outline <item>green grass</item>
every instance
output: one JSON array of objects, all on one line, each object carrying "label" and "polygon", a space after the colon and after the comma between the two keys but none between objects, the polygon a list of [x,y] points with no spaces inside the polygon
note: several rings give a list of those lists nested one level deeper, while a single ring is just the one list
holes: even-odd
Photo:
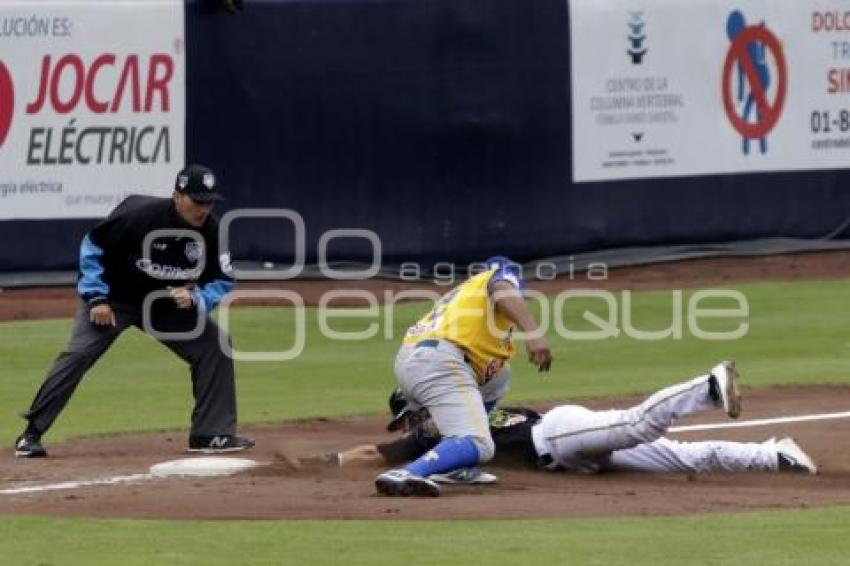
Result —
[{"label": "green grass", "polygon": [[[850,342],[847,336],[847,306],[850,302],[850,287],[842,281],[816,283],[739,285],[749,302],[748,335],[735,341],[708,341],[696,339],[685,324],[682,339],[640,341],[625,335],[601,341],[566,341],[550,328],[549,337],[556,359],[551,374],[539,376],[525,360],[522,345],[514,364],[512,402],[640,393],[706,370],[722,358],[738,359],[747,386],[804,382],[849,383]],[[386,396],[393,385],[392,360],[403,332],[423,311],[423,304],[406,304],[396,307],[394,325],[386,326],[381,315],[377,336],[367,341],[336,341],[320,335],[314,309],[308,311],[304,353],[294,360],[278,362],[241,362],[236,365],[241,423],[384,412]],[[89,373],[49,436],[53,440],[83,435],[186,427],[192,401],[188,371],[182,362],[149,337],[134,330],[128,331]],[[0,378],[3,384],[0,400],[0,437],[10,440],[22,423],[14,414],[27,407],[48,366],[69,336],[70,321],[35,321],[0,324]],[[245,308],[234,310],[231,325],[237,351],[286,351],[293,346],[294,323],[291,309]],[[653,292],[633,295],[633,326],[647,331],[668,328],[672,319],[671,293]],[[580,318],[585,309],[607,317],[599,299],[570,300],[561,316],[569,329],[593,329]],[[377,320],[336,319],[330,323],[335,330],[353,331],[365,329]],[[715,330],[733,330],[741,319],[707,321],[701,326]],[[714,307],[730,307],[729,301]]]},{"label": "green grass", "polygon": [[[850,520],[848,507],[703,517],[427,523],[383,522],[206,522],[87,520],[0,517],[0,564],[301,564],[426,564],[539,562],[590,565],[736,564],[805,565],[846,563],[850,545],[845,529]],[[738,341],[697,340],[686,327],[682,340],[640,341],[625,335],[602,341],[566,341],[549,332],[556,359],[551,375],[540,376],[525,362],[521,345],[509,401],[532,401],[645,392],[708,369],[721,358],[737,358],[747,385],[850,383],[850,333],[847,316],[850,288],[846,281],[738,285],[749,303],[749,333]],[[425,309],[421,303],[397,306],[395,323],[388,328],[381,323],[378,336],[365,342],[333,342],[318,333],[315,310],[308,313],[306,348],[302,356],[287,362],[241,362],[236,365],[241,423],[384,412],[386,396],[393,384],[392,359],[403,331]],[[186,427],[191,405],[189,374],[181,362],[154,341],[134,331],[128,332],[88,375],[47,440],[86,435]],[[70,321],[37,321],[0,324],[0,439],[9,444],[22,423],[13,414],[27,407],[47,368],[68,337]],[[237,350],[286,350],[292,345],[292,310],[247,308],[234,311],[232,328]],[[671,321],[671,294],[657,292],[634,294],[634,327],[649,330],[664,329]],[[580,319],[584,309],[605,315],[598,299],[571,300],[563,317],[570,329],[592,329]],[[362,330],[373,320],[334,320],[332,326],[339,330]],[[714,330],[731,330],[741,320],[716,320],[704,326]]]},{"label": "green grass", "polygon": [[845,535],[850,512],[846,507],[825,509],[684,518],[583,519],[433,522],[253,522],[249,523],[47,519],[35,518],[0,519],[0,556],[9,557],[3,564],[29,565],[96,566],[161,564],[175,566],[195,564],[214,565],[345,565],[542,564],[573,564],[587,566],[687,565],[692,566],[784,566],[845,564],[850,553],[850,539]]}]

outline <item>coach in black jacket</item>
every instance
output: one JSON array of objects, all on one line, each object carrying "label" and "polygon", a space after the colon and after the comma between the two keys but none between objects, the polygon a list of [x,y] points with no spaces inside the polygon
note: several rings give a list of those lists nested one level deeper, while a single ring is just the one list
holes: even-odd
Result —
[{"label": "coach in black jacket", "polygon": [[218,252],[218,221],[211,214],[215,201],[221,200],[212,171],[200,165],[191,165],[179,172],[171,199],[136,195],[128,197],[103,221],[82,239],[77,289],[82,301],[75,317],[72,336],[65,350],[59,355],[24,417],[29,423],[14,445],[17,457],[42,457],[47,455],[40,438],[48,430],[65,406],[84,375],[125,329],[132,325],[147,331],[190,365],[195,403],[189,440],[189,451],[213,453],[236,451],[252,447],[254,440],[236,436],[236,404],[233,360],[223,352],[219,342],[220,328],[207,316],[233,286],[229,257]]}]

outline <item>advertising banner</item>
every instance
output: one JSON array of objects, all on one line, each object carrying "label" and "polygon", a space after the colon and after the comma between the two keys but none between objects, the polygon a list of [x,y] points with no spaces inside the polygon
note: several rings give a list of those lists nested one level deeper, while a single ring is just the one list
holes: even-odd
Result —
[{"label": "advertising banner", "polygon": [[183,2],[179,0],[79,0],[63,1],[22,0],[0,2],[0,220],[103,217],[129,193],[169,195],[185,156],[185,63]]},{"label": "advertising banner", "polygon": [[572,74],[573,172],[574,182],[622,179],[776,171],[844,168],[850,166],[850,5],[844,0],[778,2],[766,0],[569,0]]}]

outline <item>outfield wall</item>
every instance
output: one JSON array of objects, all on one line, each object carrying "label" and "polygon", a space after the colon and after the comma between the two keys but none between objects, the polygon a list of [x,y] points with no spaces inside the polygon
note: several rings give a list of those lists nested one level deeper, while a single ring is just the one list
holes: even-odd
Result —
[{"label": "outfield wall", "polygon": [[[799,1],[781,10],[771,0],[694,0],[690,2],[601,0],[365,0],[249,2],[237,17],[214,11],[208,2],[190,1],[185,4],[185,37],[168,30],[118,56],[111,75],[93,82],[94,101],[114,98],[128,56],[138,52],[142,60],[139,109],[126,90],[116,113],[97,113],[87,104],[85,80],[79,106],[61,113],[74,92],[56,91],[60,108],[47,115],[23,112],[35,91],[20,93],[12,113],[12,129],[2,148],[6,178],[67,179],[66,186],[97,184],[89,210],[60,205],[58,201],[0,199],[0,240],[6,242],[0,260],[2,272],[73,269],[79,237],[108,209],[109,200],[95,198],[114,185],[113,199],[137,189],[167,195],[169,180],[184,159],[180,125],[185,121],[185,159],[214,166],[229,197],[224,209],[285,208],[299,212],[306,224],[306,261],[315,261],[318,241],[329,229],[363,228],[379,235],[385,261],[467,261],[500,252],[522,260],[617,247],[727,242],[767,237],[816,238],[847,235],[841,228],[850,211],[850,78],[850,51],[834,46],[850,39],[850,18],[844,2]],[[75,128],[92,128],[107,116],[115,128],[170,127],[170,154],[151,165],[137,158],[153,155],[153,136],[134,162],[98,165],[50,163],[43,132],[33,154],[33,129],[53,127],[58,140],[73,118]],[[118,49],[130,31],[106,33],[54,8],[38,15],[76,22],[69,36],[31,37],[15,33],[14,18],[33,13],[32,3],[22,2],[14,15],[4,6],[3,40],[16,53],[37,58],[78,52],[87,73],[98,56]],[[293,256],[292,226],[288,221],[242,221],[234,225],[232,244],[237,259],[286,261]],[[146,79],[165,82],[165,72],[143,62],[158,52],[173,58],[168,109],[163,107],[162,90],[152,92],[152,108],[145,108]],[[370,259],[370,248],[363,239],[335,239],[329,259]],[[16,87],[25,82],[4,49],[1,56]],[[747,20],[732,33],[735,9]],[[751,88],[766,76],[767,88]]]}]

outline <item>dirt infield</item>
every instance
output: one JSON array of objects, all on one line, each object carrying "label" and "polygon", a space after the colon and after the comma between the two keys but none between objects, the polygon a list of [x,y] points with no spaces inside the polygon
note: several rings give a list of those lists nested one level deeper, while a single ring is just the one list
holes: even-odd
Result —
[{"label": "dirt infield", "polygon": [[[410,499],[377,497],[372,482],[379,469],[371,467],[318,472],[296,471],[279,459],[282,452],[293,458],[389,438],[381,420],[369,419],[314,421],[244,429],[258,438],[258,447],[241,455],[272,464],[230,478],[160,479],[125,485],[108,485],[24,495],[0,495],[0,512],[47,515],[193,519],[450,519],[529,517],[666,515],[844,504],[850,503],[850,454],[842,449],[850,433],[850,419],[680,434],[673,437],[685,440],[716,439],[761,441],[773,435],[794,435],[823,468],[820,476],[755,473],[698,475],[610,473],[592,476],[492,467],[487,468],[502,478],[498,485],[477,487],[447,487],[440,499]],[[15,460],[8,449],[0,453],[0,486],[5,487],[144,473],[153,463],[184,457],[185,437],[162,433],[139,436],[86,439],[50,446],[51,457],[43,460]],[[778,388],[746,391],[746,419],[752,419],[847,410],[850,387],[818,387],[802,389]],[[595,407],[625,406],[635,399],[591,402]],[[681,423],[709,422],[704,416]]]},{"label": "dirt infield", "polygon": [[[243,454],[266,464],[259,469],[228,478],[147,480],[132,484],[104,485],[23,495],[0,494],[0,513],[76,516],[196,519],[451,519],[529,517],[666,515],[844,504],[850,504],[850,455],[843,450],[850,435],[850,419],[683,433],[672,437],[684,440],[711,439],[760,441],[774,435],[794,435],[823,468],[819,477],[763,473],[695,476],[610,473],[591,477],[494,466],[487,468],[502,478],[496,486],[446,488],[443,498],[426,500],[386,498],[375,495],[372,482],[379,468],[311,471],[295,470],[280,456],[299,457],[389,439],[379,418],[299,422],[242,429],[258,438],[258,448]],[[531,285],[547,293],[565,288],[652,289],[722,286],[731,282],[774,280],[808,280],[850,277],[850,251],[751,258],[726,258],[613,270],[607,281],[589,281],[582,275]],[[115,476],[145,473],[152,464],[183,457],[186,439],[181,433],[156,434],[82,439],[48,446],[52,457],[41,460],[15,460],[10,450],[0,448],[0,489],[35,484],[102,479]],[[822,387],[745,390],[745,420],[849,410],[850,387]],[[71,316],[77,303],[72,289],[25,289],[0,292],[0,320]],[[302,292],[308,305],[333,286],[325,283],[290,282],[285,288]],[[608,399],[586,403],[594,408],[625,407],[637,399]],[[373,290],[423,287],[376,280],[367,286]],[[679,424],[722,420],[720,416],[700,417]]]}]

